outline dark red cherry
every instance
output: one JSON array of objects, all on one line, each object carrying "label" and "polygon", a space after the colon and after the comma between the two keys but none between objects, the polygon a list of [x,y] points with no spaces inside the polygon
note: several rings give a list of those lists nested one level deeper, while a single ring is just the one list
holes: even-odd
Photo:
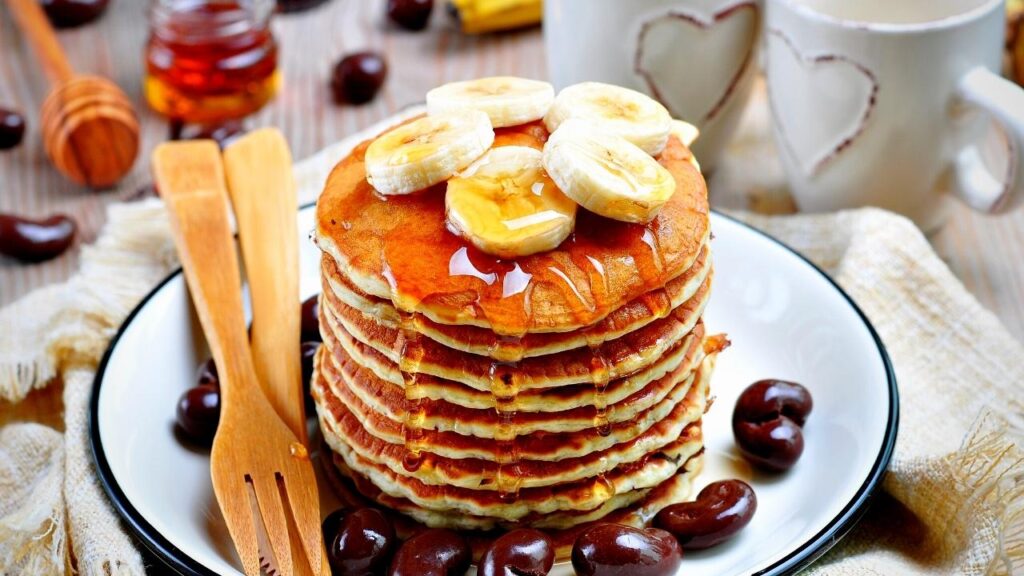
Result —
[{"label": "dark red cherry", "polygon": [[220,391],[214,386],[197,386],[188,390],[180,397],[177,408],[177,424],[181,431],[192,441],[201,445],[211,445],[216,432],[220,414]]},{"label": "dark red cherry", "polygon": [[4,150],[16,147],[22,142],[25,131],[26,124],[24,118],[21,114],[11,110],[0,108],[0,150]]},{"label": "dark red cherry", "polygon": [[335,102],[340,103],[360,104],[368,102],[373,99],[384,83],[387,73],[387,66],[383,57],[375,52],[361,52],[345,56],[336,65],[332,74],[331,87]]},{"label": "dark red cherry", "polygon": [[372,508],[362,508],[350,512],[341,517],[334,535],[326,541],[328,546],[328,559],[334,576],[362,576],[384,573],[396,544],[396,536],[392,525],[380,511]]},{"label": "dark red cherry", "polygon": [[403,28],[414,31],[422,30],[427,26],[434,4],[434,0],[388,0],[387,5],[387,13],[390,19]]},{"label": "dark red cherry", "polygon": [[319,294],[306,299],[302,304],[301,313],[301,339],[304,341],[323,341],[319,329]]},{"label": "dark red cherry", "polygon": [[77,27],[97,19],[105,12],[110,0],[39,0],[48,17],[55,27],[62,28]]}]

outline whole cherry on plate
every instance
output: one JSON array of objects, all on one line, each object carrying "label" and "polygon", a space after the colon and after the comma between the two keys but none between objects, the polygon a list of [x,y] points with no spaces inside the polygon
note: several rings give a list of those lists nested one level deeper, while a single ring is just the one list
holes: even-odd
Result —
[{"label": "whole cherry on plate", "polygon": [[744,390],[738,399],[733,413],[732,426],[736,442],[744,456],[759,467],[772,471],[785,471],[792,467],[801,456],[804,446],[802,427],[813,407],[810,392],[803,386],[794,382],[772,379],[766,379],[754,383]]},{"label": "whole cherry on plate", "polygon": [[678,542],[672,534],[657,528],[640,529],[619,524],[601,523],[587,529],[579,535],[572,548],[571,561],[577,576],[662,576],[675,574],[681,563],[682,552]]},{"label": "whole cherry on plate", "polygon": [[177,425],[187,438],[198,445],[207,446],[212,445],[219,421],[220,413],[220,392],[218,388],[210,385],[192,387],[184,392],[180,398],[177,407]]},{"label": "whole cherry on plate", "polygon": [[301,309],[301,337],[303,341],[314,341],[318,342],[322,341],[322,336],[319,329],[319,301],[320,295],[318,294],[303,301]]},{"label": "whole cherry on plate", "polygon": [[212,386],[218,388],[220,387],[218,370],[212,358],[209,358],[198,367],[196,374],[196,386]]},{"label": "whole cherry on plate", "polygon": [[537,530],[524,528],[513,530],[497,538],[484,552],[478,565],[477,572],[478,576],[546,576],[554,564],[555,552],[554,544],[546,534]]},{"label": "whole cherry on plate", "polygon": [[464,538],[454,531],[445,529],[428,529],[408,539],[398,550],[391,563],[387,576],[461,576],[469,568],[472,556],[470,546]]},{"label": "whole cherry on plate", "polygon": [[331,87],[334,100],[338,103],[360,104],[368,102],[374,98],[384,83],[387,73],[387,65],[383,57],[376,52],[366,51],[348,55],[342,58],[335,66],[331,80]]},{"label": "whole cherry on plate", "polygon": [[663,509],[655,516],[654,526],[671,533],[676,537],[683,549],[690,550],[705,549],[716,545],[732,537],[750,522],[757,508],[757,500],[753,489],[746,483],[740,480],[726,480],[712,483],[702,489],[694,501],[670,505]]},{"label": "whole cherry on plate", "polygon": [[333,576],[361,576],[371,574],[382,574],[386,568],[397,542],[393,526],[381,511],[373,508],[360,508],[353,510],[343,509],[329,515],[323,524],[324,535],[329,562]]}]

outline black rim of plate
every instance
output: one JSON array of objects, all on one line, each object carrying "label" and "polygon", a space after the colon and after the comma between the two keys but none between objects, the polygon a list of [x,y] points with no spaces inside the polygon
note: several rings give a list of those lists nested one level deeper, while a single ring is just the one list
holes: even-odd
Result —
[{"label": "black rim of plate", "polygon": [[[897,435],[899,415],[899,396],[895,373],[886,349],[870,321],[848,294],[829,276],[815,264],[786,244],[755,228],[726,214],[713,210],[716,215],[750,230],[783,248],[819,273],[834,289],[838,291],[857,314],[873,339],[886,372],[890,404],[884,440],[870,472],[851,500],[823,529],[783,558],[751,576],[773,576],[796,573],[817,559],[834,546],[856,523],[867,509],[866,505],[880,484],[892,455]],[[217,574],[180,550],[155,529],[134,507],[115,479],[107,459],[100,439],[98,416],[100,393],[107,365],[119,341],[136,316],[144,309],[150,300],[181,273],[180,267],[159,283],[131,312],[112,339],[97,369],[90,404],[90,443],[100,482],[117,511],[148,550],[174,570],[186,576],[217,576]]]}]

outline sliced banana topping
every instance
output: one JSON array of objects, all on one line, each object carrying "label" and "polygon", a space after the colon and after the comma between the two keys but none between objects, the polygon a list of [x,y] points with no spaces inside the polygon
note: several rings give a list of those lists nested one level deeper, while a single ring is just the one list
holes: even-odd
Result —
[{"label": "sliced banana topping", "polygon": [[565,121],[550,137],[543,150],[543,166],[552,179],[565,194],[590,211],[606,217],[627,222],[644,223],[652,221],[675,191],[676,183],[671,173],[646,152],[625,139],[590,126],[587,121],[579,119]]},{"label": "sliced banana topping", "polygon": [[492,149],[456,177],[449,180],[445,199],[447,219],[450,228],[484,252],[504,258],[523,256],[553,249],[569,236],[574,228],[577,205],[562,193],[543,169],[541,151],[524,146],[505,146]]},{"label": "sliced banana topping", "polygon": [[[672,122],[671,134],[675,136],[688,148],[698,139],[700,132],[697,127],[684,121],[673,119]],[[691,151],[691,156],[686,160],[699,171],[701,170],[700,166],[696,158]]]},{"label": "sliced banana topping", "polygon": [[445,84],[428,92],[426,98],[428,114],[433,115],[442,113],[468,110],[480,110],[489,116],[493,127],[497,128],[517,125],[539,120],[547,113],[554,99],[554,91],[552,85],[546,82],[508,76],[499,76]]},{"label": "sliced banana topping", "polygon": [[700,134],[699,128],[687,122],[680,120],[672,119],[670,133],[678,138],[685,146],[690,147],[696,141]]},{"label": "sliced banana topping", "polygon": [[670,132],[672,119],[665,107],[651,98],[639,92],[617,86],[594,82],[585,82],[567,87],[558,94],[543,121],[550,132],[554,132],[567,120],[574,118],[586,120],[596,127],[619,136],[638,146],[650,155],[656,156],[664,149]]},{"label": "sliced banana topping", "polygon": [[365,153],[365,167],[368,181],[379,193],[387,195],[407,194],[443,182],[481,157],[493,144],[494,132],[487,114],[477,110],[464,110],[457,113],[453,112],[428,116],[400,126],[380,136],[370,144]]}]

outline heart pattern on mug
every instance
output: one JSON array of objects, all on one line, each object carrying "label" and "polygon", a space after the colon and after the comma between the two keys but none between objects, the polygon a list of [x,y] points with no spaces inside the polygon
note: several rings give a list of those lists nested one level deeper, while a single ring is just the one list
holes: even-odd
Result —
[{"label": "heart pattern on mug", "polygon": [[758,34],[760,11],[756,2],[746,1],[727,6],[709,17],[677,9],[673,9],[643,21],[639,29],[634,54],[634,70],[642,79],[650,93],[665,106],[673,117],[685,119],[701,126],[713,120],[729,101],[752,61]]},{"label": "heart pattern on mug", "polygon": [[770,30],[769,37],[768,84],[768,95],[776,128],[786,151],[809,176],[813,176],[850,147],[866,128],[876,105],[879,89],[876,75],[867,67],[844,56],[833,54],[806,55],[801,53],[790,39],[779,30]]}]

